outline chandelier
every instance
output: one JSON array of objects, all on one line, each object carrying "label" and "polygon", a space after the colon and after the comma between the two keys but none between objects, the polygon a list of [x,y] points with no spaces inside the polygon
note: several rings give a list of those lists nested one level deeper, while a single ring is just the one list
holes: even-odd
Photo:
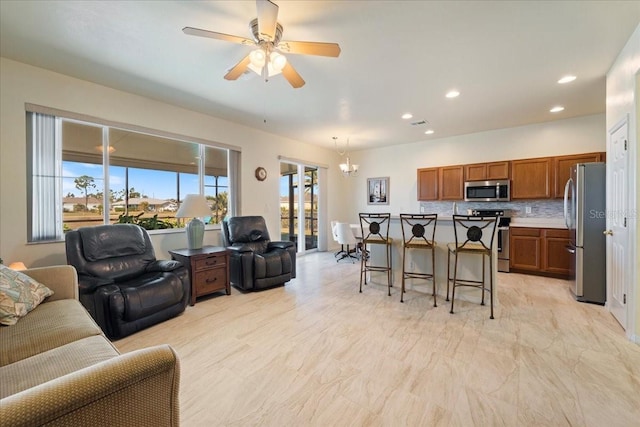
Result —
[{"label": "chandelier", "polygon": [[346,162],[339,165],[341,171],[345,177],[352,176],[357,176],[359,165],[351,163],[350,158],[348,152],[349,142],[349,138],[347,138],[345,149],[342,151],[338,150],[337,137],[334,136],[333,138],[336,149],[339,155],[343,156],[346,155]]}]

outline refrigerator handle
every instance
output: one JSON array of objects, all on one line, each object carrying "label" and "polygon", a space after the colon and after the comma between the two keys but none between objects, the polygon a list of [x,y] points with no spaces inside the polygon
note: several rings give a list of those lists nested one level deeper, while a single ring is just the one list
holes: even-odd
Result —
[{"label": "refrigerator handle", "polygon": [[569,201],[568,199],[571,180],[571,178],[569,178],[565,185],[564,194],[564,214],[565,224],[568,229],[572,228],[571,227],[568,210],[568,205]]}]

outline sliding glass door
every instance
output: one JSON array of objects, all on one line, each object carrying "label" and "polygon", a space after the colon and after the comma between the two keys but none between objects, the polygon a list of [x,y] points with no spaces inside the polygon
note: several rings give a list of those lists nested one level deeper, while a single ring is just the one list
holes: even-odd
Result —
[{"label": "sliding glass door", "polygon": [[281,162],[280,181],[281,239],[295,242],[299,252],[317,249],[318,245],[318,225],[319,221],[318,214],[318,168],[311,166],[287,162]]}]

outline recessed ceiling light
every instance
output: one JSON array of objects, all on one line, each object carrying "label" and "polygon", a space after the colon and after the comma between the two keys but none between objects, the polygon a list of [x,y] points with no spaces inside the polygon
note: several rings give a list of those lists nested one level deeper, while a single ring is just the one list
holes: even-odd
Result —
[{"label": "recessed ceiling light", "polygon": [[459,96],[460,94],[460,92],[456,90],[450,90],[446,95],[447,98],[454,98]]},{"label": "recessed ceiling light", "polygon": [[406,113],[402,115],[402,119],[408,120],[406,119],[410,119],[414,116],[410,113]]},{"label": "recessed ceiling light", "polygon": [[552,113],[555,113],[563,111],[565,108],[561,106],[556,106],[548,110]]},{"label": "recessed ceiling light", "polygon": [[426,131],[425,130],[425,134],[429,135],[434,133],[434,130],[430,129]]},{"label": "recessed ceiling light", "polygon": [[571,82],[575,80],[576,78],[576,76],[571,75],[567,75],[558,80],[559,85],[560,84],[563,84]]}]

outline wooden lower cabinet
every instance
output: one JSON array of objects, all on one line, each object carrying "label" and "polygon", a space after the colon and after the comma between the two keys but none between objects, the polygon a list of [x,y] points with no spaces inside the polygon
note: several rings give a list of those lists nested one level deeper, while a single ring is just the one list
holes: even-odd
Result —
[{"label": "wooden lower cabinet", "polygon": [[532,228],[524,228],[512,227],[510,230],[510,270],[540,271],[542,267],[541,252],[540,230]]},{"label": "wooden lower cabinet", "polygon": [[566,249],[570,242],[569,230],[557,229],[543,229],[542,252],[543,266],[542,270],[545,272],[558,274],[564,276],[571,276],[571,268],[572,256]]},{"label": "wooden lower cabinet", "polygon": [[569,231],[564,229],[548,229],[532,228],[510,227],[510,270],[514,272],[551,276],[561,278],[571,278],[571,254],[565,249],[570,241]]}]

